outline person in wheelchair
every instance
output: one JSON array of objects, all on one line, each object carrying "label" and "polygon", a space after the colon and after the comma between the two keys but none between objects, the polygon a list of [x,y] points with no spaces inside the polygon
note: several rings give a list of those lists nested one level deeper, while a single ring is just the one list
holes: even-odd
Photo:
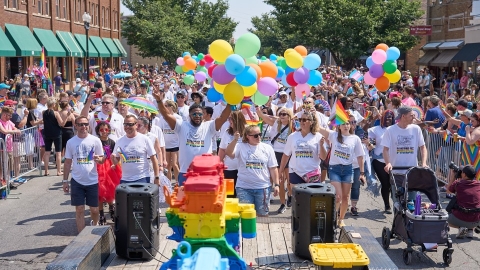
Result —
[{"label": "person in wheelchair", "polygon": [[457,238],[465,238],[463,237],[473,238],[473,229],[480,225],[480,181],[474,179],[476,174],[474,167],[470,165],[465,166],[460,168],[461,177],[457,177],[458,179],[453,182],[448,188],[450,192],[456,194],[456,202],[453,206],[451,212],[449,215],[448,222],[451,227],[460,229],[458,231]]}]

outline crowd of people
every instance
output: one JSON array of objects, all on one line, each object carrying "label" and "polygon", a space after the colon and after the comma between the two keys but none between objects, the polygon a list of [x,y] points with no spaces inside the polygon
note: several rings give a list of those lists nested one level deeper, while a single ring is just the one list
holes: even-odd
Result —
[{"label": "crowd of people", "polygon": [[[118,183],[154,183],[161,186],[170,184],[162,179],[173,180],[180,186],[184,184],[189,165],[195,156],[208,153],[216,154],[227,167],[224,172],[225,177],[235,181],[235,196],[243,203],[253,203],[258,216],[268,216],[271,212],[271,196],[279,196],[280,204],[276,212],[282,213],[292,205],[292,187],[296,184],[329,180],[335,188],[339,215],[338,224],[344,226],[349,213],[354,216],[362,214],[357,204],[361,197],[361,186],[366,184],[373,190],[378,183],[384,204],[383,212],[387,215],[392,213],[391,191],[389,174],[393,166],[428,166],[447,182],[448,194],[458,192],[458,181],[448,169],[448,163],[459,149],[455,146],[458,141],[473,145],[480,141],[480,100],[477,87],[470,79],[462,77],[456,81],[458,74],[445,76],[439,88],[433,88],[434,78],[426,68],[413,76],[407,71],[403,72],[401,81],[385,93],[378,92],[375,88],[349,78],[348,73],[337,67],[320,66],[323,82],[311,88],[310,96],[296,97],[295,88],[278,84],[278,92],[270,97],[267,103],[259,106],[247,98],[243,102],[254,106],[231,106],[224,101],[212,102],[208,99],[209,84],[198,82],[188,86],[182,82],[182,76],[168,69],[140,66],[131,70],[132,77],[116,80],[112,69],[90,70],[88,78],[78,77],[72,91],[64,91],[54,83],[53,95],[37,86],[25,82],[29,76],[12,84],[0,83],[0,99],[4,99],[0,124],[0,132],[5,140],[7,134],[20,134],[24,128],[38,127],[40,137],[30,142],[39,146],[45,175],[49,175],[49,159],[54,145],[57,175],[63,175],[63,191],[71,193],[71,202],[76,209],[78,231],[83,230],[85,205],[89,206],[93,224],[106,224],[103,203],[108,204],[113,219],[114,206],[112,193]],[[157,109],[158,113],[132,108],[122,101],[132,97],[143,97]],[[336,100],[340,102],[348,114],[349,120],[337,126],[333,120]],[[470,219],[467,231],[464,223],[458,226],[463,236],[477,224]],[[25,103],[25,110],[19,113],[15,111],[17,102]],[[476,200],[467,207],[480,207],[480,200]],[[32,156],[36,150],[31,149],[24,154]]]}]

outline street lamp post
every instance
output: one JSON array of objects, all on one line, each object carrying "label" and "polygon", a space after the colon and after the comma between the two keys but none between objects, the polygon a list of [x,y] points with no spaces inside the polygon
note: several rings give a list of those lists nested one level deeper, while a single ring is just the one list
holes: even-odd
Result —
[{"label": "street lamp post", "polygon": [[91,18],[90,14],[86,12],[85,12],[82,17],[82,18],[84,22],[84,27],[86,31],[86,65],[85,69],[88,75],[89,71],[88,68],[90,64],[89,63],[89,34],[88,34],[90,26]]}]

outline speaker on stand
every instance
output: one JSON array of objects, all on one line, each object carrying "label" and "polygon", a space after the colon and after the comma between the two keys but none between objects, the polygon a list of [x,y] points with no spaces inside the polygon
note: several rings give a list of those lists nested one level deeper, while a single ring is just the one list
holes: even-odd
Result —
[{"label": "speaker on stand", "polygon": [[117,186],[116,191],[115,228],[114,232],[116,237],[115,242],[116,254],[127,259],[152,259],[152,254],[154,258],[159,246],[159,237],[160,219],[158,211],[159,205],[159,189],[157,185],[144,183],[132,183],[130,184],[121,184]]},{"label": "speaker on stand", "polygon": [[335,234],[334,230],[336,226],[335,195],[335,189],[331,184],[321,183],[307,183],[295,185],[293,189],[292,208],[292,250],[298,256],[307,259],[311,259],[309,248],[310,243],[334,243],[335,238]]}]

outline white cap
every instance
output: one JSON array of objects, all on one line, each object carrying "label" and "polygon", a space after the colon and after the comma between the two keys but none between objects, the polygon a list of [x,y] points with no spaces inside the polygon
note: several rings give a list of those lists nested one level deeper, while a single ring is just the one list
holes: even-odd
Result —
[{"label": "white cap", "polygon": [[57,72],[57,75],[61,75],[62,73],[61,72]]},{"label": "white cap", "polygon": [[283,91],[281,91],[277,94],[280,96],[284,95],[288,95],[287,92]]},{"label": "white cap", "polygon": [[76,78],[76,82],[81,82],[81,79],[80,78]]},{"label": "white cap", "polygon": [[28,74],[24,74],[24,77],[29,77],[29,75]]}]

